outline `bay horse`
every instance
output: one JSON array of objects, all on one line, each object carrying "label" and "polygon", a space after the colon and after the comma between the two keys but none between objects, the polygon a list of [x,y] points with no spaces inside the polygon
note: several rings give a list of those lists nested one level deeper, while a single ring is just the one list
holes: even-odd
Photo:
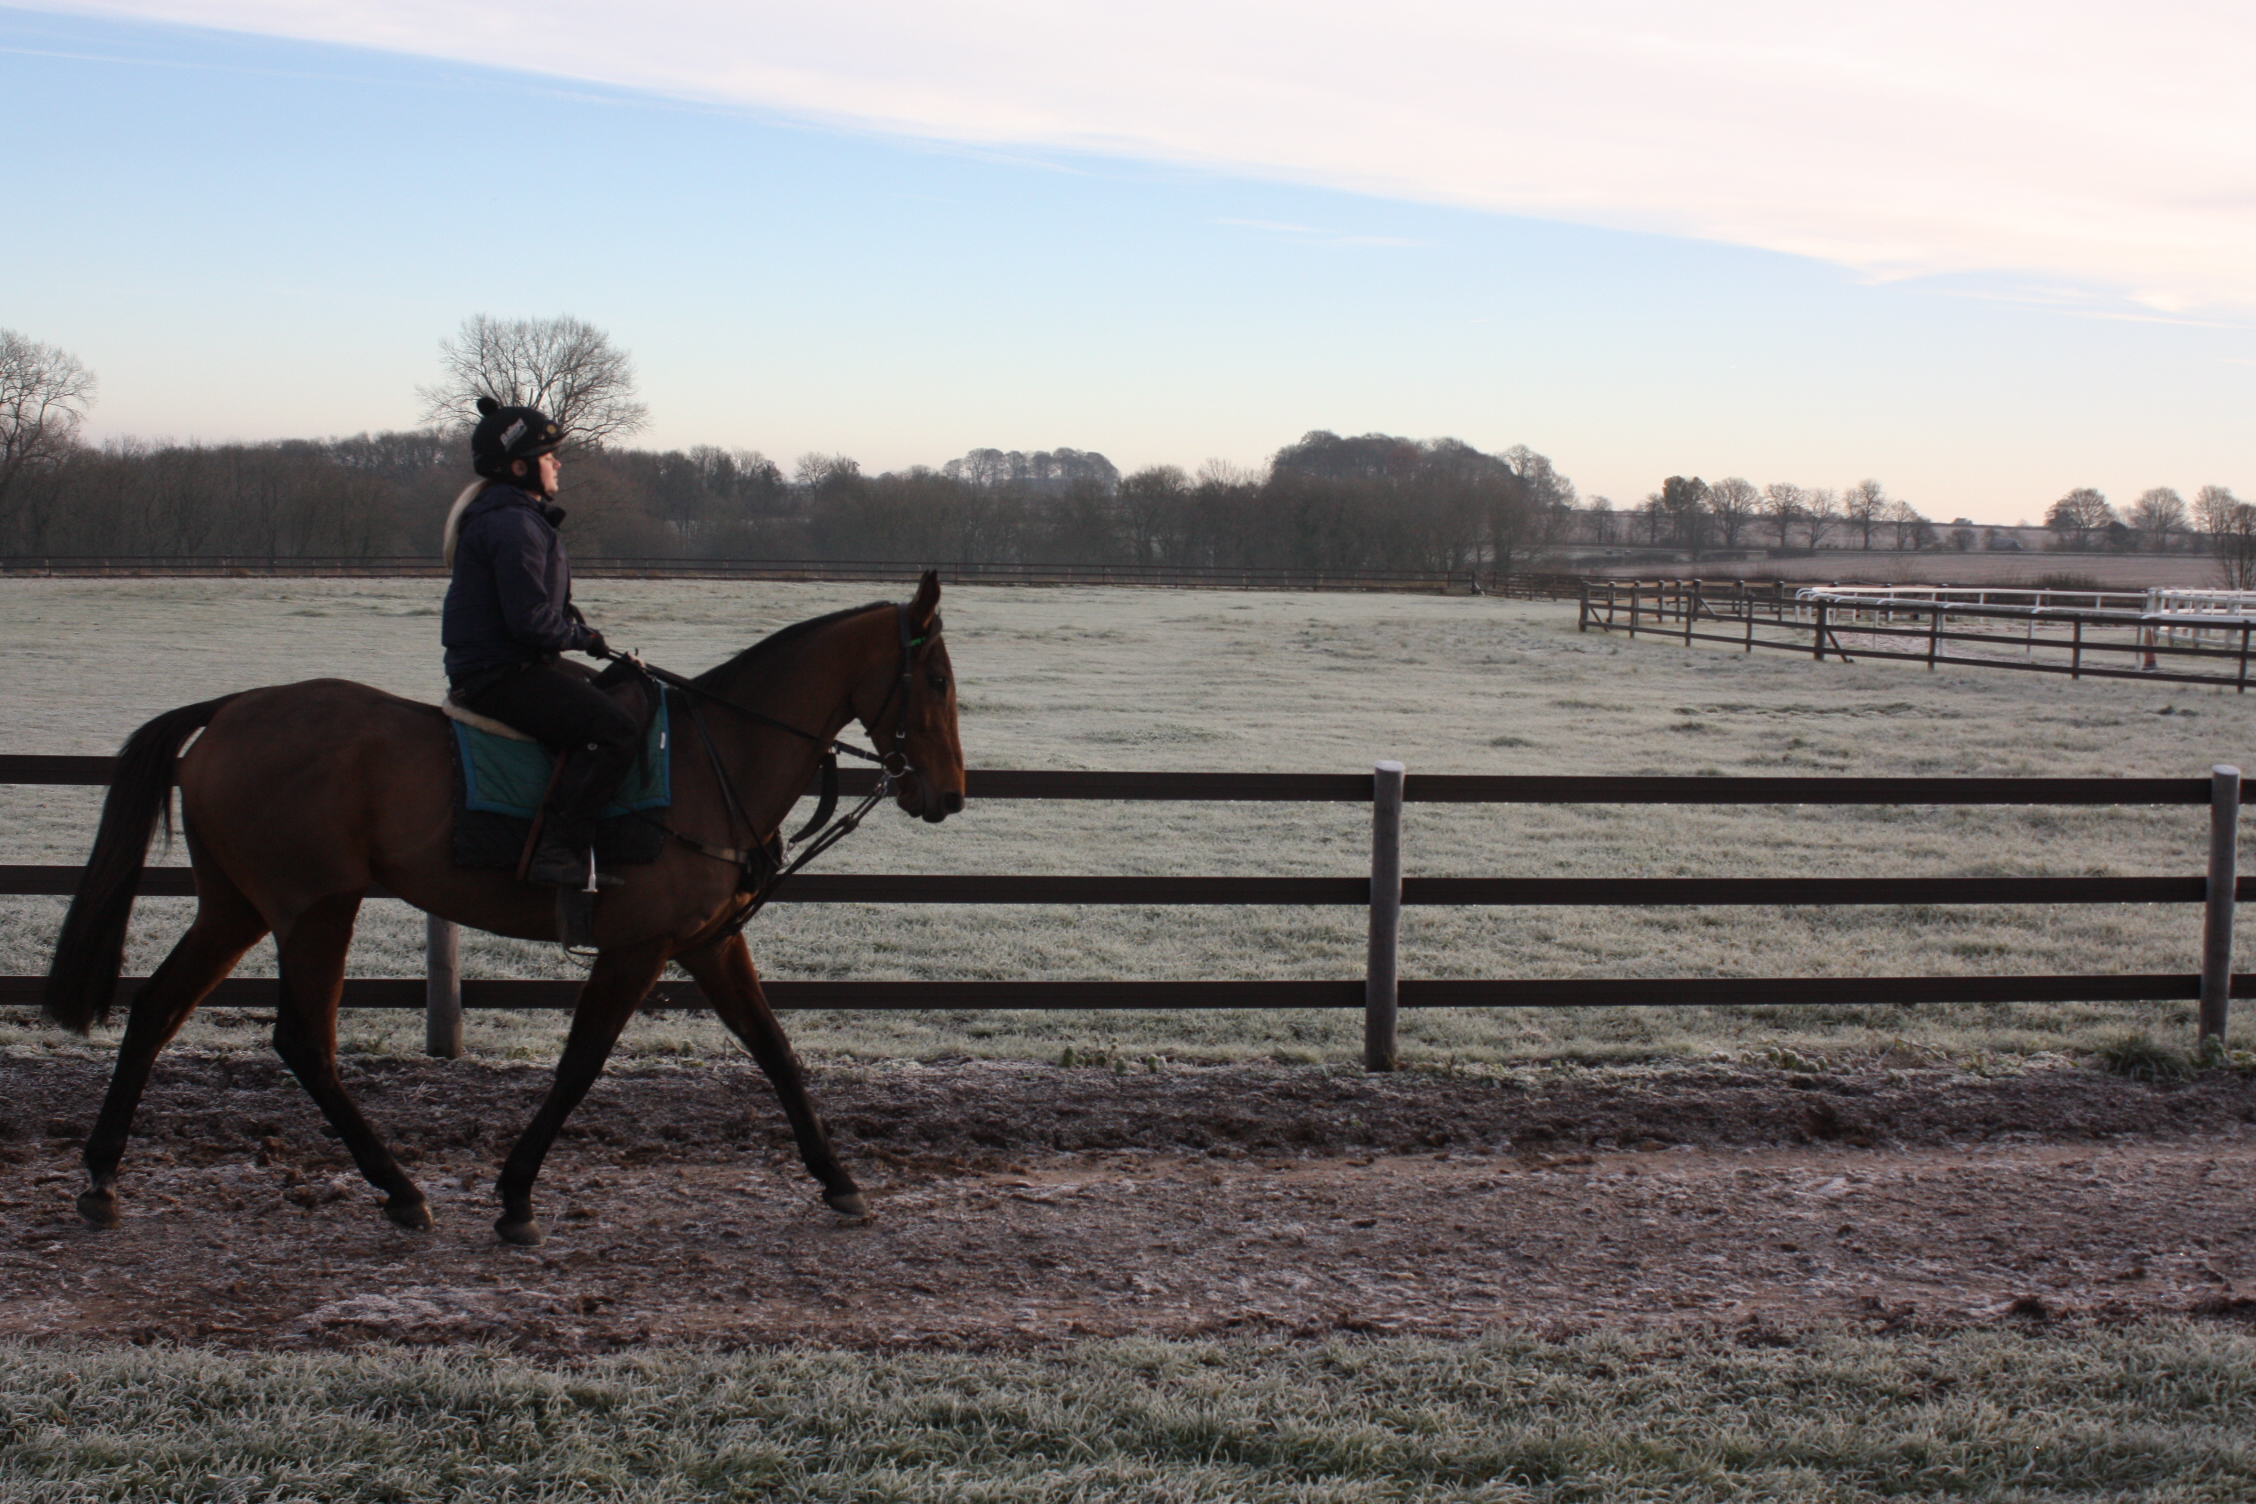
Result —
[{"label": "bay horse", "polygon": [[[271,932],[281,974],[272,1043],[375,1188],[392,1223],[415,1230],[432,1225],[426,1198],[346,1091],[336,1064],[336,1019],[351,934],[364,893],[375,883],[433,915],[520,940],[556,938],[555,890],[522,883],[509,871],[458,867],[452,859],[453,772],[449,725],[439,708],[334,678],[246,691],[163,713],[134,732],[121,751],[90,856],[60,934],[43,1001],[48,1020],[82,1034],[109,1015],[138,877],[160,813],[169,827],[175,766],[197,900],[194,922],[132,1001],[108,1093],[83,1152],[88,1184],[76,1207],[97,1228],[118,1224],[115,1182],[135,1111],[158,1053],[250,947]],[[853,720],[884,750],[896,805],[934,824],[963,807],[964,774],[951,663],[939,634],[937,573],[926,571],[912,601],[840,611],[783,629],[692,681],[679,693],[670,742],[672,797],[664,852],[594,903],[595,954],[548,1095],[510,1152],[497,1182],[500,1238],[524,1246],[542,1241],[531,1192],[546,1151],[601,1071],[622,1029],[669,961],[678,961],[771,1081],[825,1204],[845,1217],[866,1216],[865,1200],[833,1149],[792,1050],[764,995],[740,928],[751,902],[742,860],[768,843],[814,776],[826,746]]]}]

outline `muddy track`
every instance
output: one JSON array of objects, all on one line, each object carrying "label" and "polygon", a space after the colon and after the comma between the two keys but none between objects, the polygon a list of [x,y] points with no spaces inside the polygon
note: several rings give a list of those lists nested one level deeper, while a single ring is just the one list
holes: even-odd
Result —
[{"label": "muddy track", "polygon": [[1500,1324],[1561,1332],[1596,1323],[1948,1323],[2187,1312],[2256,1316],[2256,1084],[2216,1071],[2191,1084],[2157,1087],[2067,1068],[1989,1079],[1923,1070],[1814,1074],[1717,1066],[1644,1073],[1569,1073],[1528,1087],[1425,1074],[1375,1078],[1280,1067],[1175,1068],[1157,1074],[1005,1064],[818,1070],[814,1089],[875,1208],[867,1225],[825,1213],[795,1161],[772,1097],[749,1064],[633,1068],[605,1078],[566,1129],[541,1183],[546,1247],[505,1249],[490,1235],[492,1170],[547,1085],[546,1068],[465,1062],[359,1062],[349,1080],[431,1193],[436,1232],[394,1231],[280,1066],[240,1055],[171,1055],[160,1065],[121,1184],[125,1226],[98,1234],[72,1214],[76,1148],[106,1080],[107,1059],[0,1058],[0,1332],[289,1347],[485,1338],[551,1354],[656,1342],[809,1340],[856,1345],[1022,1345],[1129,1332],[1469,1332]]}]

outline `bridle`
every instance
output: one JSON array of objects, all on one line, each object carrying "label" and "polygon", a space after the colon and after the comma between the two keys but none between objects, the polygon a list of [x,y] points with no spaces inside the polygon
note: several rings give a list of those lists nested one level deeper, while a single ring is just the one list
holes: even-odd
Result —
[{"label": "bridle", "polygon": [[[898,700],[891,750],[881,753],[809,731],[708,689],[688,678],[623,655],[617,657],[646,679],[670,687],[681,696],[722,794],[730,841],[742,825],[756,844],[743,848],[704,842],[649,814],[642,815],[674,840],[700,854],[739,868],[739,892],[748,893],[752,901],[728,923],[724,933],[740,932],[785,881],[850,834],[904,780],[917,776],[906,749],[916,650],[940,638],[944,626],[936,613],[923,635],[912,635],[908,605],[895,602],[900,668],[877,711],[865,724],[880,724]],[[822,748],[821,779],[817,809],[805,826],[786,839],[779,833],[760,845],[757,829],[739,797],[703,713],[701,701]],[[850,812],[833,820],[839,801],[839,756],[843,754],[876,764],[879,776],[871,792]],[[798,853],[786,864],[785,855],[796,848]]]}]

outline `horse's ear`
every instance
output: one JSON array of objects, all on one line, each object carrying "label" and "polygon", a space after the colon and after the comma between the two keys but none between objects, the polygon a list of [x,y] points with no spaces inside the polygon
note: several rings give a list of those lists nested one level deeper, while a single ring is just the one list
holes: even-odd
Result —
[{"label": "horse's ear", "polygon": [[918,589],[907,609],[911,625],[921,633],[929,628],[937,612],[941,590],[937,570],[928,569],[921,577]]}]

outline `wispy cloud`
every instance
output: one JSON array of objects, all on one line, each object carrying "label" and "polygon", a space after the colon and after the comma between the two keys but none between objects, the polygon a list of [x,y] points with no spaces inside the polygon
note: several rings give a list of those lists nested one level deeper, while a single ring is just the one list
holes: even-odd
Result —
[{"label": "wispy cloud", "polygon": [[1042,0],[839,0],[819,7],[760,0],[651,0],[630,9],[592,0],[51,0],[51,7],[280,35],[495,65],[945,141],[1116,154],[1437,202],[1742,244],[1820,258],[1878,277],[2010,271],[2102,289],[2165,314],[2256,306],[2256,96],[2239,77],[2256,49],[2256,9],[2208,0],[1995,0],[1816,6],[1801,0],[1586,0],[1574,6],[1405,0],[1387,7],[1260,0],[1166,0],[1065,6]]},{"label": "wispy cloud", "polygon": [[1281,222],[1236,218],[1221,218],[1214,222],[1227,227],[1254,230],[1296,241],[1318,244],[1378,248],[1425,248],[1429,242],[1407,237],[1360,234],[1344,234],[1312,226]]}]

